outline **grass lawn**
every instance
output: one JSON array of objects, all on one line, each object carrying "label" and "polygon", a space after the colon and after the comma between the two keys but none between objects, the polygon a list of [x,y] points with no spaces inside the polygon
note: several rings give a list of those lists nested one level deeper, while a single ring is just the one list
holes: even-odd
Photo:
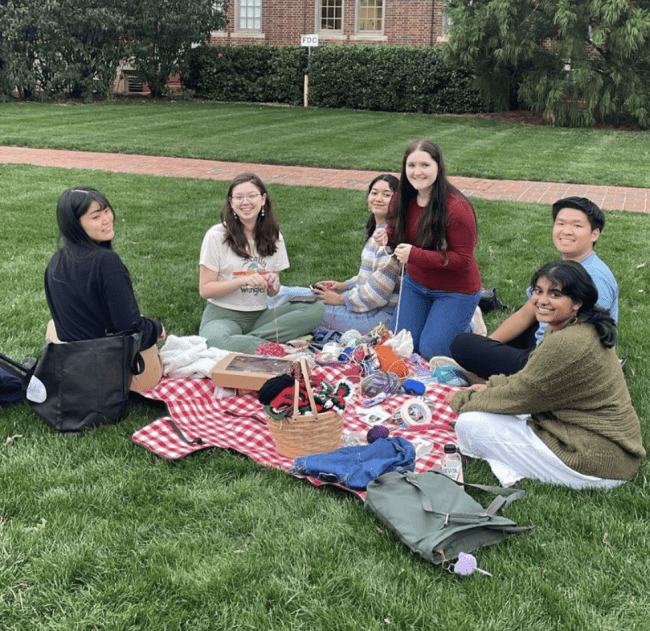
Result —
[{"label": "grass lawn", "polygon": [[407,146],[418,138],[429,137],[440,145],[451,174],[487,178],[532,180],[650,187],[650,132],[640,132],[524,126],[456,116],[436,116],[342,110],[291,108],[260,105],[181,102],[158,103],[46,104],[24,103],[0,103],[0,144],[176,156],[277,164],[379,170],[399,170],[401,158]]},{"label": "grass lawn", "polygon": [[[649,503],[650,489],[647,461],[633,481],[614,491],[578,492],[524,480],[527,496],[507,510],[507,516],[535,530],[476,553],[480,565],[495,576],[459,578],[414,556],[352,497],[336,489],[318,489],[283,472],[266,469],[231,452],[210,449],[176,462],[168,462],[131,443],[131,433],[165,413],[155,406],[137,402],[123,422],[74,438],[54,434],[24,404],[0,411],[0,628],[9,631],[310,630],[441,629],[488,631],[645,630],[650,619]],[[43,291],[43,271],[56,245],[55,203],[63,188],[85,183],[105,191],[117,211],[115,248],[129,266],[142,312],[161,319],[172,334],[196,334],[203,307],[198,291],[198,254],[204,231],[216,221],[227,183],[0,165],[3,190],[0,207],[1,350],[18,359],[38,354],[49,316]],[[346,278],[357,271],[366,215],[364,195],[360,192],[272,185],[269,191],[277,207],[292,266],[282,277],[285,284],[305,284],[319,277]],[[625,370],[631,395],[647,437],[650,417],[650,323],[648,319],[649,215],[610,211],[598,250],[621,284],[619,354],[630,356]],[[477,253],[485,286],[497,285],[500,298],[513,307],[520,303],[530,273],[553,256],[550,208],[538,205],[476,200],[481,239]],[[495,483],[487,465],[472,462],[464,472],[469,482]]]}]

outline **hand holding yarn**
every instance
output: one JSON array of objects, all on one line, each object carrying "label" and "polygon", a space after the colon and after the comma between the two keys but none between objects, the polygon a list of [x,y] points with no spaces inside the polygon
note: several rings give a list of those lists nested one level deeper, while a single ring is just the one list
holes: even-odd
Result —
[{"label": "hand holding yarn", "polygon": [[242,286],[248,286],[253,288],[262,289],[267,289],[267,281],[266,277],[258,273],[248,274],[241,277],[243,279]]},{"label": "hand holding yarn", "polygon": [[398,261],[403,264],[407,264],[410,254],[411,250],[413,246],[407,243],[400,243],[395,249],[394,254]]},{"label": "hand holding yarn", "polygon": [[386,246],[388,243],[388,235],[385,229],[376,229],[374,235],[374,240],[377,245],[382,246]]},{"label": "hand holding yarn", "polygon": [[318,298],[328,305],[344,305],[346,300],[340,294],[333,290],[327,289],[323,289],[322,285],[313,287],[312,291],[318,296]]}]

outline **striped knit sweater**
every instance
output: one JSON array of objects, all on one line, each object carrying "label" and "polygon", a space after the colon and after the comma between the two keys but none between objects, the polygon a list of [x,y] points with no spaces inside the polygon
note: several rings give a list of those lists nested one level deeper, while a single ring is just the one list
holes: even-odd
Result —
[{"label": "striped knit sweater", "polygon": [[[366,243],[363,249],[361,257],[361,264],[358,274],[347,281],[349,289],[344,295],[346,306],[349,310],[356,312],[365,312],[388,305],[394,307],[397,302],[399,287],[399,262],[388,252],[386,247],[377,245],[374,241],[374,234]],[[381,224],[377,229],[386,227]]]},{"label": "striped knit sweater", "polygon": [[583,474],[612,479],[627,479],[636,473],[641,460],[645,456],[638,417],[633,409],[623,373],[614,349],[604,349],[592,324],[580,322],[556,331],[549,330],[522,370],[511,376],[496,375],[489,379],[487,388],[484,392],[460,391],[453,396],[452,407],[456,412],[479,411],[509,414],[531,414],[529,424],[540,439],[569,467]]}]

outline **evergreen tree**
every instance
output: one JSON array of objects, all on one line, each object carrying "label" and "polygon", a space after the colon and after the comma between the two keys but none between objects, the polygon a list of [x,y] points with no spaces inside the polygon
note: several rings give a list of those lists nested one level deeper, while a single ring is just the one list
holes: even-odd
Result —
[{"label": "evergreen tree", "polygon": [[542,112],[550,120],[560,125],[589,126],[604,119],[619,122],[625,117],[632,118],[644,127],[650,127],[650,0],[453,0],[447,9],[452,21],[447,53],[452,60],[462,62],[475,69],[478,86],[496,108],[506,108],[514,95],[524,105]]}]

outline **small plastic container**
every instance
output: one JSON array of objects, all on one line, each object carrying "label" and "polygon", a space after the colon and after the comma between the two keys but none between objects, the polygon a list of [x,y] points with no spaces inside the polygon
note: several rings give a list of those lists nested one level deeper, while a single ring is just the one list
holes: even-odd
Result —
[{"label": "small plastic container", "polygon": [[461,455],[458,451],[456,445],[452,443],[444,444],[444,454],[442,462],[442,472],[455,481],[462,481],[462,464]]}]

